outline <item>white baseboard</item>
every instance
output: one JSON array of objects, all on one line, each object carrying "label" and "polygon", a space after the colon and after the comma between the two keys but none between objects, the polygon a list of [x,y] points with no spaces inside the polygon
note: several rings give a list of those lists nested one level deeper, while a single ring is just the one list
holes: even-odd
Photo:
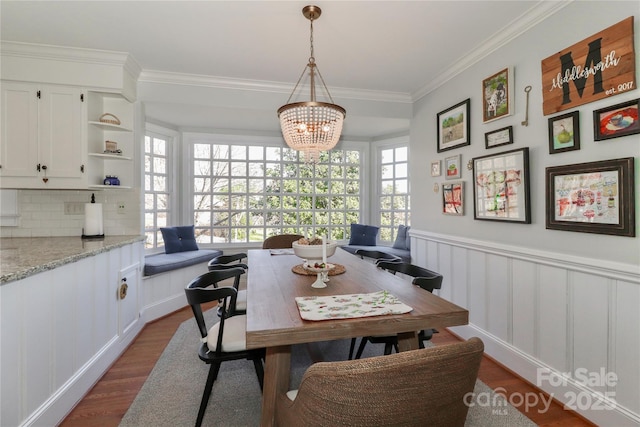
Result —
[{"label": "white baseboard", "polygon": [[60,388],[53,394],[20,425],[22,426],[49,426],[58,425],[70,412],[86,394],[99,380],[109,368],[120,356],[143,328],[144,322],[139,318],[134,327],[129,328],[125,336],[115,336],[100,350]]},{"label": "white baseboard", "polygon": [[153,303],[142,308],[141,313],[141,317],[145,323],[155,320],[182,308],[185,307],[186,303],[184,292]]},{"label": "white baseboard", "polygon": [[[570,408],[585,418],[598,425],[606,425],[619,427],[640,425],[640,418],[631,411],[626,409],[612,399],[608,399],[570,378],[563,377],[561,373],[543,364],[505,342],[472,324],[448,328],[453,333],[465,339],[473,337],[478,337],[484,342],[486,354],[507,368],[517,373],[527,381],[548,394],[562,404],[569,404],[577,407]],[[540,369],[549,370],[550,374],[566,380],[561,386],[555,387],[547,381],[538,384],[538,373]]]}]

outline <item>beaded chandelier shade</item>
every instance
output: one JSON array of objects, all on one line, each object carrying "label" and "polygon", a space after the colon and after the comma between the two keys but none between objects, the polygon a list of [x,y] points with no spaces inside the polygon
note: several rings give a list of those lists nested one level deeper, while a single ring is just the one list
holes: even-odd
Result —
[{"label": "beaded chandelier shade", "polygon": [[[310,35],[311,56],[286,104],[278,109],[278,114],[284,139],[288,146],[296,150],[303,151],[305,162],[317,163],[320,151],[327,151],[335,147],[340,137],[346,112],[344,108],[334,104],[330,94],[315,62],[313,46],[313,21],[321,15],[321,9],[316,6],[305,6],[302,11],[304,16],[310,20]],[[308,68],[310,79],[310,101],[303,102],[289,103]],[[316,101],[315,80],[316,73],[320,79],[331,103],[321,102]]]}]

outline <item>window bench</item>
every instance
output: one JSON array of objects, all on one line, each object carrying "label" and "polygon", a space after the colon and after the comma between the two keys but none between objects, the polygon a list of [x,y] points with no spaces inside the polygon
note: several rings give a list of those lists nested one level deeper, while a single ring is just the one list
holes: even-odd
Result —
[{"label": "window bench", "polygon": [[149,255],[145,257],[144,275],[142,283],[143,290],[142,313],[145,322],[155,320],[181,308],[187,305],[184,289],[192,279],[207,272],[207,263],[213,258],[223,254],[221,250],[203,249],[195,251],[178,252],[169,254],[164,253]]},{"label": "window bench", "polygon": [[169,254],[164,253],[149,255],[145,257],[144,276],[152,276],[161,273],[186,267],[204,262],[207,262],[215,257],[222,255],[223,252],[219,250],[201,249],[195,251],[177,252]]}]

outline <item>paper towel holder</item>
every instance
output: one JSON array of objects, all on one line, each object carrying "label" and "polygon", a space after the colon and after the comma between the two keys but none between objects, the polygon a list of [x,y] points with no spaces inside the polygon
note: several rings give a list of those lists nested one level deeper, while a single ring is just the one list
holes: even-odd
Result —
[{"label": "paper towel holder", "polygon": [[[99,234],[86,235],[85,232],[85,227],[83,227],[81,236],[82,240],[101,240],[105,237],[103,233]],[[95,195],[96,194],[92,193],[91,198],[91,204],[95,204]],[[102,222],[102,218],[100,214],[100,218],[99,221]],[[87,215],[87,211],[85,209],[85,216]],[[102,226],[100,226],[100,231],[102,231]],[[86,222],[86,217],[85,220]]]}]

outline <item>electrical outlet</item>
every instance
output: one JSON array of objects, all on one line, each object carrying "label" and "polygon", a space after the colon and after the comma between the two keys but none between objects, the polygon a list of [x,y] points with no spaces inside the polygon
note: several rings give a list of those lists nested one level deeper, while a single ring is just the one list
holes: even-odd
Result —
[{"label": "electrical outlet", "polygon": [[124,202],[118,202],[117,205],[117,210],[118,214],[125,214],[126,212],[125,206]]},{"label": "electrical outlet", "polygon": [[64,202],[64,214],[67,215],[83,215],[84,213],[84,203],[80,202]]}]

